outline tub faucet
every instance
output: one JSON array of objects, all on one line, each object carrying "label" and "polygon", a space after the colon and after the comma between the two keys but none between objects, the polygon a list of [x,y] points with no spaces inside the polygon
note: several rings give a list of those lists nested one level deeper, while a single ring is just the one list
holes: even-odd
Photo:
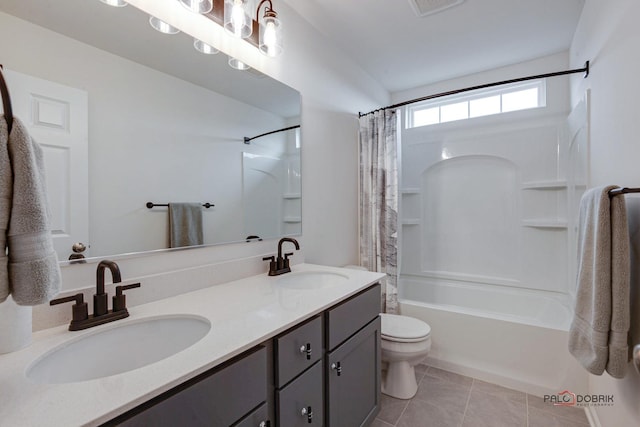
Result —
[{"label": "tub faucet", "polygon": [[286,237],[281,239],[278,244],[278,250],[277,259],[273,256],[263,258],[264,261],[270,261],[270,267],[268,275],[273,276],[283,274],[291,271],[289,263],[289,256],[293,256],[293,252],[289,253],[285,253],[283,258],[282,247],[283,243],[288,242],[293,243],[296,250],[300,249],[299,243],[295,239]]}]

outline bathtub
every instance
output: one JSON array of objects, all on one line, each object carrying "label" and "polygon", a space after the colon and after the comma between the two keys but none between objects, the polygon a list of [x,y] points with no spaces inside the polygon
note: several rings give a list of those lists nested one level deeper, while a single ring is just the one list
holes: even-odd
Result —
[{"label": "bathtub", "polygon": [[572,313],[568,296],[524,289],[487,285],[480,286],[445,280],[401,277],[399,283],[399,306],[401,314],[421,319],[431,325],[432,349],[426,361],[430,365],[539,396],[569,390],[575,393],[587,392],[587,374],[567,351],[568,333]]}]

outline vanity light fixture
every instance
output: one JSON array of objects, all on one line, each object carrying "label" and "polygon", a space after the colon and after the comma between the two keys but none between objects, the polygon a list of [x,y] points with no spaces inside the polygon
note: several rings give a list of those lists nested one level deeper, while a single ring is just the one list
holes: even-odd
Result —
[{"label": "vanity light fixture", "polygon": [[176,34],[180,32],[177,28],[170,25],[154,16],[150,16],[149,21],[150,25],[155,29],[160,32],[166,34]]},{"label": "vanity light fixture", "polygon": [[178,0],[183,6],[189,10],[194,13],[200,14],[204,14],[209,12],[213,9],[213,4],[212,0]]},{"label": "vanity light fixture", "polygon": [[253,23],[251,18],[247,11],[247,0],[224,0],[224,27],[227,31],[229,33],[238,38],[248,38],[252,35]]},{"label": "vanity light fixture", "polygon": [[[256,20],[259,24],[259,38],[258,47],[261,52],[267,56],[271,57],[275,57],[282,53],[283,49],[282,40],[282,28],[281,21],[277,18],[277,14],[273,9],[272,0],[262,0],[258,6],[256,14]],[[264,3],[268,3],[268,6],[265,6],[265,13],[261,20],[259,19],[260,13],[260,9]]]},{"label": "vanity light fixture", "polygon": [[204,54],[210,54],[208,55],[220,53],[219,52],[219,50],[208,44],[196,38],[192,39],[194,40],[193,44],[195,49],[200,52]]},{"label": "vanity light fixture", "polygon": [[100,0],[101,2],[110,6],[117,7],[124,7],[128,5],[128,4],[126,1],[122,0]]},{"label": "vanity light fixture", "polygon": [[233,57],[229,56],[228,64],[233,68],[242,71],[250,69],[248,65],[241,61]]}]

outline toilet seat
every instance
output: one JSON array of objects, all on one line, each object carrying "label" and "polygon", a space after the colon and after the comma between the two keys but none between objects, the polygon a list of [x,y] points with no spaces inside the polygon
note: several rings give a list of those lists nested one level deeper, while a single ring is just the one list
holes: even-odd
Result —
[{"label": "toilet seat", "polygon": [[424,341],[430,337],[431,328],[428,324],[418,319],[406,316],[385,313],[381,313],[381,338],[385,340],[397,342],[404,342],[408,343]]}]

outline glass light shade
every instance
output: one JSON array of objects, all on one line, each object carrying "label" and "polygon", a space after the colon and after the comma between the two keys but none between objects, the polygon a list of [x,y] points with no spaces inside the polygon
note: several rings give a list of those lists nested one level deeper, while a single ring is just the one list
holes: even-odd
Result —
[{"label": "glass light shade", "polygon": [[196,38],[194,38],[194,42],[193,44],[195,49],[204,54],[215,54],[219,53],[219,50],[204,42]]},{"label": "glass light shade", "polygon": [[268,57],[275,57],[281,54],[283,50],[282,26],[280,20],[275,15],[275,13],[267,13],[260,23],[259,44],[259,50]]},{"label": "glass light shade", "polygon": [[180,32],[180,30],[153,16],[150,16],[149,22],[152,27],[158,31],[165,34],[176,34]]},{"label": "glass light shade", "polygon": [[202,14],[206,14],[212,10],[213,4],[212,0],[178,0],[182,5],[189,10],[194,13]]},{"label": "glass light shade", "polygon": [[100,0],[101,2],[110,6],[119,7],[123,7],[128,5],[128,3],[126,1],[122,0]]},{"label": "glass light shade", "polygon": [[231,34],[239,38],[247,38],[251,36],[253,27],[253,22],[247,10],[247,2],[244,0],[225,0],[224,7],[224,28]]},{"label": "glass light shade", "polygon": [[229,57],[228,64],[233,68],[239,70],[247,70],[251,68],[248,65],[237,59],[232,57]]}]

